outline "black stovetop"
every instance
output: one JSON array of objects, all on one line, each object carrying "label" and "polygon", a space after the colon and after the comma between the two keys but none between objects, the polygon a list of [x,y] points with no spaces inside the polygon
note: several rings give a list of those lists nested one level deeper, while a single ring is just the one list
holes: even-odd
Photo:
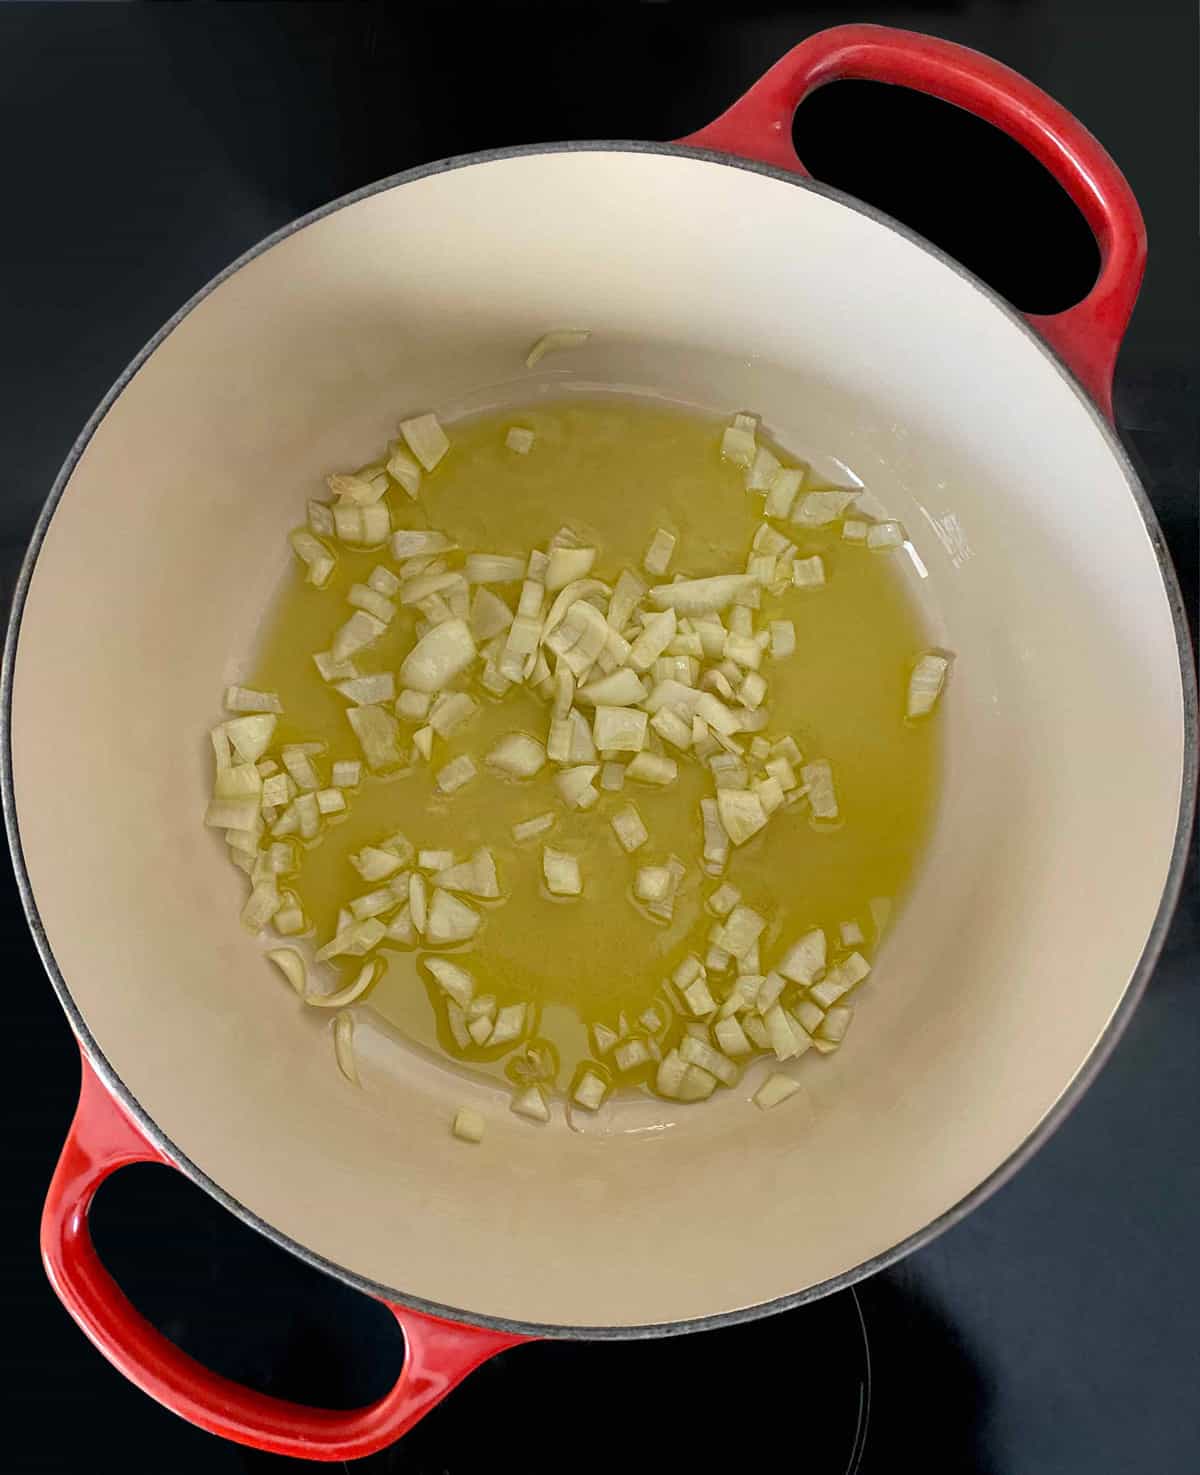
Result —
[{"label": "black stovetop", "polygon": [[[469,6],[0,6],[0,176],[9,202],[0,236],[0,347],[6,362],[1,430],[0,591],[6,602],[37,510],[78,429],[132,354],[199,285],[262,235],[327,199],[430,158],[508,143],[577,137],[674,138],[708,121],[796,39],[842,19],[876,20],[930,31],[983,48],[1031,76],[1084,119],[1125,168],[1148,218],[1152,262],[1117,375],[1117,422],[1163,522],[1193,613],[1196,602],[1197,343],[1195,17],[1184,4],[1102,8],[1085,0],[977,1],[853,11],[743,2],[725,9],[669,4],[492,4],[480,20]],[[1001,1475],[1181,1475],[1200,1466],[1200,1088],[1200,903],[1194,872],[1145,1000],[1101,1078],[1048,1146],[988,1203],[928,1248],[849,1294],[750,1326],[654,1343],[519,1348],[478,1373],[406,1441],[361,1468],[434,1474],[531,1465],[586,1473],[608,1459],[631,1470],[773,1467],[841,1475],[856,1451],[872,1475],[904,1467]],[[15,1474],[119,1469],[163,1475],[281,1469],[289,1462],[242,1452],[188,1427],[132,1389],[89,1346],[50,1294],[37,1261],[37,1214],[77,1090],[77,1056],[8,881],[0,892],[7,984],[3,1376],[11,1408],[0,1465]],[[102,1191],[92,1217],[100,1250],[136,1303],[176,1340],[223,1371],[284,1396],[348,1407],[384,1391],[400,1359],[398,1336],[378,1307],[273,1249],[167,1170],[131,1169]],[[1071,209],[986,128],[868,84],[843,84],[807,104],[796,127],[801,154],[817,174],[892,211],[966,260],[1025,309],[1054,310],[1085,289],[1095,256]]]}]

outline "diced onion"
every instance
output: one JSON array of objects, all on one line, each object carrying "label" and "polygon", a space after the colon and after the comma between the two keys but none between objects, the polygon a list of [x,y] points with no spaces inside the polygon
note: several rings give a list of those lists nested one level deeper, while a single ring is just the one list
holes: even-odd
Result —
[{"label": "diced onion", "polygon": [[851,1006],[833,1006],[827,1012],[818,1031],[820,1039],[838,1045],[845,1037],[855,1012]]},{"label": "diced onion", "polygon": [[545,334],[536,341],[526,355],[525,364],[527,368],[534,368],[546,354],[563,351],[579,347],[586,343],[591,335],[591,330],[553,330]]},{"label": "diced onion", "polygon": [[730,1060],[703,1040],[690,1033],[683,1037],[679,1046],[680,1057],[690,1064],[701,1067],[726,1085],[732,1085],[737,1079],[738,1069]]},{"label": "diced onion", "polygon": [[807,988],[822,974],[826,966],[826,937],[822,929],[813,929],[800,938],[789,950],[777,965],[777,971],[785,977]]},{"label": "diced onion", "polygon": [[678,771],[677,761],[665,756],[643,751],[635,755],[626,768],[626,778],[653,785],[664,786],[675,781]]},{"label": "diced onion", "polygon": [[281,713],[283,709],[280,699],[276,693],[259,691],[244,687],[233,685],[226,687],[224,704],[228,711],[247,713]]},{"label": "diced onion", "polygon": [[468,626],[462,619],[450,619],[434,627],[421,638],[402,664],[400,675],[403,686],[426,692],[437,692],[469,665],[476,658],[476,647]]},{"label": "diced onion", "polygon": [[346,716],[362,748],[368,767],[374,772],[401,766],[404,759],[398,746],[399,726],[394,716],[378,705],[348,708]]},{"label": "diced onion", "polygon": [[823,820],[835,820],[839,812],[831,764],[826,759],[818,759],[802,766],[801,771],[802,782],[807,787],[809,804],[814,817]]},{"label": "diced onion", "polygon": [[855,543],[865,543],[871,525],[865,521],[847,518],[843,524],[841,537],[844,541]]},{"label": "diced onion", "polygon": [[544,767],[547,756],[545,747],[533,737],[521,732],[514,732],[501,737],[492,747],[485,758],[488,767],[514,778],[532,778]]},{"label": "diced onion", "polygon": [[386,466],[387,473],[402,487],[410,499],[415,500],[419,493],[421,477],[421,469],[415,460],[399,447],[399,443],[394,443],[391,455]]},{"label": "diced onion", "polygon": [[595,1111],[601,1106],[608,1092],[608,1087],[605,1081],[593,1071],[585,1070],[575,1087],[572,1099],[579,1105],[588,1110]]},{"label": "diced onion", "polygon": [[324,815],[343,812],[347,807],[345,797],[338,787],[330,787],[317,791],[316,796],[317,807],[320,814]]},{"label": "diced onion", "polygon": [[513,838],[518,842],[535,837],[546,832],[553,827],[557,821],[557,817],[551,810],[544,813],[513,825],[512,830]]},{"label": "diced onion", "polygon": [[803,478],[803,472],[797,469],[783,468],[775,472],[768,488],[763,510],[763,516],[784,520],[788,518],[797,495]]},{"label": "diced onion", "polygon": [[757,450],[754,429],[731,424],[723,433],[721,445],[721,454],[723,458],[731,461],[735,464],[748,469],[751,465]]},{"label": "diced onion", "polygon": [[307,989],[307,971],[303,956],[296,949],[288,947],[268,950],[266,956],[282,973],[297,994],[303,996]]},{"label": "diced onion", "polygon": [[613,1059],[617,1070],[623,1073],[627,1073],[649,1063],[652,1058],[645,1041],[635,1037],[620,1043],[613,1052]]},{"label": "diced onion", "polygon": [[665,573],[670,563],[677,541],[676,537],[667,530],[660,528],[655,533],[643,559],[643,566],[649,573],[660,576]]},{"label": "diced onion", "polygon": [[353,981],[349,984],[331,994],[319,994],[306,991],[303,997],[305,1003],[311,1006],[325,1008],[339,1008],[347,1006],[359,998],[376,982],[386,966],[380,959],[375,959],[363,965]]},{"label": "diced onion", "polygon": [[596,747],[602,751],[639,753],[645,745],[648,718],[646,712],[623,706],[598,705],[595,710],[593,722],[593,737]]},{"label": "diced onion", "polygon": [[790,1076],[780,1072],[773,1072],[766,1079],[752,1098],[755,1104],[762,1110],[768,1110],[780,1104],[794,1094],[800,1089],[799,1083]]},{"label": "diced onion", "polygon": [[547,592],[554,593],[570,584],[583,579],[589,574],[597,555],[597,549],[593,547],[554,549],[550,554],[544,581]]},{"label": "diced onion", "polygon": [[442,945],[467,940],[476,934],[481,923],[478,913],[454,896],[440,888],[435,890],[429,905],[425,926],[423,930],[426,941],[431,945]]},{"label": "diced onion", "polygon": [[718,789],[716,796],[717,809],[721,823],[731,842],[736,846],[744,844],[767,824],[767,817],[757,795],[749,791],[734,789]]},{"label": "diced onion", "polygon": [[756,450],[751,464],[747,471],[745,482],[746,490],[754,492],[767,492],[771,487],[777,474],[781,469],[781,464],[776,456],[766,447],[760,445]]},{"label": "diced onion", "polygon": [[907,690],[906,715],[910,719],[928,715],[934,709],[943,687],[950,663],[947,657],[935,652],[926,652],[918,658],[911,672]]},{"label": "diced onion", "polygon": [[578,859],[571,854],[545,846],[543,850],[543,872],[547,888],[552,895],[567,896],[576,896],[582,893],[582,882]]},{"label": "diced onion", "polygon": [[479,1112],[465,1106],[458,1109],[453,1120],[452,1127],[453,1135],[460,1140],[473,1144],[481,1143],[485,1129],[485,1120]]},{"label": "diced onion", "polygon": [[353,1049],[354,1018],[350,1012],[342,1012],[335,1016],[333,1023],[333,1031],[335,1058],[341,1072],[351,1084],[358,1085],[359,1081]]},{"label": "diced onion", "polygon": [[528,428],[513,426],[508,429],[505,439],[505,446],[519,455],[527,455],[532,448],[535,438],[534,432]]},{"label": "diced onion", "polygon": [[848,491],[821,490],[808,493],[801,497],[792,513],[792,522],[807,527],[825,526],[837,520],[857,497],[858,492]]},{"label": "diced onion", "polygon": [[456,546],[443,532],[435,530],[402,529],[395,532],[392,537],[391,544],[393,557],[399,561],[421,556],[431,556],[453,550]]},{"label": "diced onion", "polygon": [[791,580],[794,587],[819,587],[825,583],[824,563],[820,555],[814,555],[808,558],[794,560],[791,567]]},{"label": "diced onion", "polygon": [[331,656],[336,661],[343,661],[370,645],[386,632],[386,624],[364,610],[356,610],[352,616],[335,632],[331,644]]},{"label": "diced onion", "polygon": [[869,526],[866,535],[866,546],[871,549],[886,550],[902,546],[905,539],[904,531],[900,523],[893,521],[883,521]]},{"label": "diced onion", "polygon": [[642,701],[646,695],[646,685],[636,672],[626,666],[619,670],[585,684],[578,692],[579,699],[589,705],[615,707],[634,705]]},{"label": "diced onion", "polygon": [[860,953],[852,952],[839,963],[828,969],[823,979],[811,988],[811,998],[824,1008],[834,1003],[844,994],[864,979],[870,973],[870,966]]},{"label": "diced onion", "polygon": [[584,764],[565,769],[556,776],[555,782],[562,799],[571,808],[590,808],[597,796],[593,784],[599,769],[598,764]]},{"label": "diced onion", "polygon": [[449,448],[449,442],[436,416],[432,412],[401,421],[400,432],[413,454],[427,472],[435,468]]},{"label": "diced onion", "polygon": [[726,574],[656,586],[649,591],[649,597],[660,609],[673,608],[677,614],[690,616],[718,611],[727,607],[739,592],[754,585],[756,581],[752,574]]},{"label": "diced onion", "polygon": [[338,760],[333,763],[331,773],[331,779],[334,786],[344,789],[356,787],[361,783],[362,763],[358,760]]},{"label": "diced onion", "polygon": [[468,755],[464,754],[453,759],[436,774],[435,783],[440,792],[446,795],[450,795],[466,785],[476,776],[477,770],[473,761]]},{"label": "diced onion", "polygon": [[688,1070],[688,1065],[681,1058],[677,1049],[672,1048],[663,1058],[658,1067],[655,1082],[655,1089],[661,1095],[671,1099],[678,1097],[680,1091]]},{"label": "diced onion", "polygon": [[395,618],[396,608],[393,602],[368,584],[352,584],[347,596],[347,601],[353,607],[364,610],[386,624]]},{"label": "diced onion", "polygon": [[278,721],[274,714],[236,717],[224,723],[224,731],[235,752],[243,762],[252,764],[258,761],[269,746]]},{"label": "diced onion", "polygon": [[514,1095],[510,1104],[512,1112],[532,1120],[545,1123],[550,1120],[551,1113],[540,1085],[535,1084],[527,1087]]},{"label": "diced onion", "polygon": [[494,859],[490,851],[481,847],[469,860],[456,865],[448,864],[445,868],[439,869],[433,879],[435,885],[451,891],[457,891],[487,899],[497,898],[501,895]]},{"label": "diced onion", "polygon": [[376,675],[360,677],[335,684],[335,690],[358,706],[374,705],[395,700],[394,677],[390,672]]}]

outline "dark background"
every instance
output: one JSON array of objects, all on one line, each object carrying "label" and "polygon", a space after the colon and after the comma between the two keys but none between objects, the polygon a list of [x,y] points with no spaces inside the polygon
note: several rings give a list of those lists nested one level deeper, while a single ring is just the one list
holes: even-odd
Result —
[{"label": "dark background", "polygon": [[[1150,272],[1117,370],[1117,423],[1165,526],[1193,613],[1196,602],[1197,322],[1195,5],[1048,0],[835,9],[731,2],[723,11],[677,4],[410,6],[0,5],[0,340],[5,366],[0,431],[0,592],[6,605],[35,515],[80,426],[127,361],[181,303],[233,257],[289,219],[367,182],[443,155],[538,139],[678,137],[710,120],[797,39],[843,19],[884,20],[968,42],[1031,76],[1086,122],[1124,168],[1147,214]],[[863,1469],[1050,1474],[1190,1473],[1200,1462],[1200,1151],[1200,902],[1193,879],[1146,998],[1100,1081],[1037,1159],[965,1223],[859,1291],[871,1356],[871,1406]],[[523,1347],[485,1368],[404,1443],[359,1467],[366,1471],[453,1472],[527,1467],[711,1470],[765,1464],[819,1474],[846,1470],[858,1420],[863,1361],[854,1300],[848,1295],[746,1328],[641,1345]],[[78,1088],[76,1054],[6,876],[0,891],[0,937],[8,979],[2,1292],[5,1471],[244,1472],[304,1467],[226,1446],[160,1410],[107,1367],[54,1301],[37,1262],[37,1214]],[[92,1218],[101,1252],[137,1304],[183,1345],[225,1372],[273,1392],[348,1408],[388,1387],[401,1358],[400,1338],[378,1307],[277,1252],[172,1173],[146,1168],[127,1171],[101,1193]],[[797,118],[797,148],[816,175],[880,205],[958,255],[1024,309],[1056,310],[1081,297],[1095,269],[1095,249],[1066,198],[989,127],[905,93],[850,82],[816,95]]]}]

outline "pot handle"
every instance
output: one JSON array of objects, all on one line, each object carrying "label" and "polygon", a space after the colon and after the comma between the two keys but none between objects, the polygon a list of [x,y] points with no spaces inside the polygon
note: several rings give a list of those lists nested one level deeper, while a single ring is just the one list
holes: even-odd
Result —
[{"label": "pot handle", "polygon": [[814,89],[832,81],[850,78],[894,83],[950,102],[1002,129],[1041,162],[1075,202],[1097,239],[1101,260],[1100,272],[1088,295],[1071,309],[1053,315],[1024,315],[1072,371],[1111,421],[1113,372],[1117,354],[1143,278],[1147,236],[1136,197],[1114,161],[1082,123],[1029,80],[995,60],[957,44],[908,31],[875,25],[845,25],[817,33],[789,51],[717,120],[679,143],[731,154],[804,175],[808,174],[791,145],[791,122],[798,104]]},{"label": "pot handle", "polygon": [[443,1399],[467,1374],[493,1355],[528,1338],[456,1324],[385,1302],[399,1321],[407,1345],[404,1364],[395,1386],[375,1404],[349,1411],[319,1409],[260,1394],[206,1369],[175,1346],[138,1313],[100,1262],[88,1230],[87,1215],[94,1193],[112,1172],[134,1162],[174,1163],[143,1135],[113,1098],[84,1055],[80,1100],[48,1193],[41,1224],[41,1250],[49,1279],[62,1304],[97,1348],[130,1381],[173,1412],[209,1432],[260,1450],[311,1460],[343,1461],[368,1455],[397,1440]]}]

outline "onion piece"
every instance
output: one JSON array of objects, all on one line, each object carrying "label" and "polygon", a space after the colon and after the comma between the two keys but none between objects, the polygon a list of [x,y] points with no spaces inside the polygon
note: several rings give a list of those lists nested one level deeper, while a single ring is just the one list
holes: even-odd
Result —
[{"label": "onion piece", "polygon": [[358,610],[335,632],[331,643],[331,656],[336,661],[343,661],[374,643],[388,629],[386,624],[364,610]]},{"label": "onion piece", "polygon": [[776,476],[782,468],[779,459],[765,446],[758,446],[745,478],[746,491],[766,493],[772,486]]},{"label": "onion piece", "polygon": [[843,524],[841,537],[846,542],[865,544],[871,524],[861,520],[847,518]]},{"label": "onion piece", "polygon": [[626,778],[653,785],[664,786],[675,781],[678,771],[677,761],[665,756],[643,751],[636,755],[626,767]]},{"label": "onion piece", "polygon": [[717,1004],[709,989],[706,977],[702,974],[679,990],[691,1014],[698,1018],[707,1018],[717,1010]]},{"label": "onion piece", "polygon": [[465,1106],[458,1109],[452,1123],[452,1134],[460,1140],[473,1144],[481,1143],[485,1129],[485,1120],[479,1112]]},{"label": "onion piece", "polygon": [[543,850],[543,873],[547,888],[552,895],[561,896],[576,896],[581,894],[583,889],[579,863],[576,857],[568,853],[545,846]]},{"label": "onion piece", "polygon": [[327,487],[340,503],[366,506],[377,502],[384,492],[386,486],[380,486],[367,476],[352,474],[334,474],[326,478]]},{"label": "onion piece", "polygon": [[521,455],[528,455],[534,443],[535,437],[533,430],[523,427],[513,426],[508,429],[505,439],[505,447]]},{"label": "onion piece", "polygon": [[777,971],[786,978],[808,988],[825,971],[827,954],[826,935],[821,929],[813,929],[804,935],[791,947],[777,966]]},{"label": "onion piece", "polygon": [[435,414],[428,413],[401,421],[399,428],[402,436],[413,454],[427,472],[431,472],[439,463],[449,448],[449,442]]},{"label": "onion piece", "polygon": [[513,825],[512,830],[513,839],[519,842],[532,838],[544,833],[553,828],[557,821],[557,816],[550,810],[539,815]]},{"label": "onion piece", "polygon": [[404,760],[398,745],[399,726],[394,716],[378,705],[348,708],[346,716],[362,748],[368,768],[376,772],[400,766]]},{"label": "onion piece", "polygon": [[582,1074],[572,1093],[573,1102],[590,1111],[598,1110],[608,1093],[608,1085],[595,1071],[585,1070]]},{"label": "onion piece", "polygon": [[486,588],[481,586],[476,588],[470,607],[470,630],[478,645],[506,631],[513,621],[512,611],[503,600]]},{"label": "onion piece", "polygon": [[755,1104],[762,1110],[768,1110],[780,1104],[801,1089],[799,1083],[790,1076],[781,1072],[773,1072],[766,1079],[752,1098]]},{"label": "onion piece", "polygon": [[544,1123],[549,1121],[551,1117],[550,1109],[540,1085],[534,1084],[525,1088],[513,1096],[510,1107],[513,1112],[528,1119]]},{"label": "onion piece", "polygon": [[645,745],[648,718],[646,712],[625,706],[599,705],[595,709],[592,731],[595,746],[602,751],[638,753]]},{"label": "onion piece", "polygon": [[277,716],[270,714],[235,717],[223,724],[225,734],[240,759],[245,763],[252,764],[257,762],[269,746],[277,724]]},{"label": "onion piece", "polygon": [[342,1075],[353,1085],[359,1085],[359,1080],[353,1049],[354,1018],[351,1013],[344,1011],[335,1016],[333,1023],[333,1031],[335,1058]]},{"label": "onion piece", "polygon": [[852,952],[847,957],[827,971],[824,978],[810,989],[811,998],[823,1008],[827,1008],[870,974],[870,966],[860,953]]},{"label": "onion piece", "polygon": [[620,631],[624,629],[634,610],[646,595],[647,587],[640,577],[630,570],[626,569],[621,573],[613,590],[608,609],[607,622],[614,631]]},{"label": "onion piece", "polygon": [[597,549],[593,547],[555,548],[550,554],[544,581],[547,592],[553,593],[585,578],[595,563]]},{"label": "onion piece", "polygon": [[523,1002],[503,1007],[497,1013],[493,1027],[487,1041],[489,1047],[508,1044],[520,1038],[525,1028],[526,1006]]},{"label": "onion piece", "polygon": [[331,682],[357,678],[359,673],[353,662],[349,659],[340,661],[334,659],[331,652],[319,652],[313,654],[313,660],[323,681]]},{"label": "onion piece", "polygon": [[647,695],[646,683],[632,669],[624,667],[609,675],[601,677],[587,683],[579,689],[578,699],[592,706],[622,707],[641,703]]},{"label": "onion piece", "polygon": [[419,869],[430,871],[440,871],[451,867],[454,863],[454,852],[447,849],[420,849],[417,854],[417,865]]},{"label": "onion piece", "polygon": [[262,803],[264,807],[281,807],[287,804],[292,796],[292,790],[289,786],[289,777],[285,774],[275,774],[263,781],[262,790]]},{"label": "onion piece", "polygon": [[801,771],[802,782],[807,788],[807,795],[813,817],[822,820],[834,820],[838,818],[839,810],[834,783],[832,767],[828,760],[818,759],[802,766]]},{"label": "onion piece", "polygon": [[421,478],[421,470],[416,461],[401,448],[398,441],[392,444],[392,451],[386,466],[387,474],[397,482],[411,499],[415,500],[419,494]]},{"label": "onion piece", "polygon": [[675,535],[660,527],[655,533],[643,557],[643,567],[651,574],[661,576],[668,569],[677,541]]},{"label": "onion piece", "polygon": [[329,787],[317,791],[315,796],[318,811],[321,815],[325,815],[344,812],[347,807],[345,797],[338,787]]},{"label": "onion piece", "polygon": [[364,881],[371,882],[386,879],[404,867],[402,859],[389,850],[368,846],[356,854],[350,856],[350,861]]},{"label": "onion piece", "polygon": [[905,540],[904,530],[898,521],[883,521],[869,526],[865,538],[866,545],[869,549],[880,550],[887,550],[902,546]]},{"label": "onion piece", "polygon": [[949,658],[936,652],[924,652],[917,660],[910,675],[907,691],[906,706],[906,716],[911,719],[926,716],[933,710],[941,693],[950,664]]},{"label": "onion piece", "polygon": [[822,490],[810,492],[801,497],[792,514],[791,522],[808,527],[821,527],[836,521],[859,495],[857,491]]},{"label": "onion piece", "polygon": [[225,830],[250,831],[259,822],[260,808],[259,795],[254,795],[230,799],[212,798],[206,808],[204,822],[206,826]]},{"label": "onion piece", "polygon": [[448,890],[461,892],[486,899],[495,899],[501,895],[494,859],[487,847],[481,847],[465,862],[439,869],[433,878],[434,885]]},{"label": "onion piece", "polygon": [[824,563],[820,555],[814,555],[808,558],[794,560],[791,569],[791,580],[793,587],[819,587],[824,585],[825,581]]},{"label": "onion piece", "polygon": [[432,556],[454,550],[457,545],[443,532],[435,530],[402,529],[397,531],[392,535],[391,546],[393,557],[398,561],[424,556]]},{"label": "onion piece", "polygon": [[303,997],[307,990],[307,971],[303,956],[294,948],[286,947],[268,950],[265,956],[279,969],[297,994]]},{"label": "onion piece", "polygon": [[396,606],[391,600],[366,584],[356,583],[350,587],[346,599],[352,607],[364,610],[387,625],[396,616]]},{"label": "onion piece", "polygon": [[814,1043],[826,1042],[838,1045],[844,1039],[854,1015],[854,1009],[850,1006],[835,1006],[828,1010],[818,1030],[818,1038]]},{"label": "onion piece", "polygon": [[771,621],[769,625],[770,643],[770,653],[774,659],[782,659],[794,654],[796,646],[795,624],[790,620]]},{"label": "onion piece", "polygon": [[555,777],[555,784],[563,801],[568,807],[581,809],[590,808],[596,801],[598,794],[593,786],[594,780],[599,771],[598,764],[584,764],[564,769]]},{"label": "onion piece", "polygon": [[709,939],[734,956],[740,958],[753,946],[766,927],[766,919],[749,907],[738,903],[723,923],[713,927]]},{"label": "onion piece", "polygon": [[865,939],[861,926],[855,921],[851,920],[840,924],[839,931],[840,940],[844,947],[852,947],[864,943]]},{"label": "onion piece", "polygon": [[618,1033],[609,1027],[601,1023],[594,1023],[591,1027],[591,1036],[594,1053],[602,1056],[609,1053],[619,1041],[620,1037]]},{"label": "onion piece", "polygon": [[315,587],[322,587],[327,583],[333,572],[336,565],[336,559],[326,546],[306,529],[297,529],[290,536],[290,543],[297,555],[306,566],[306,580]]},{"label": "onion piece", "polygon": [[670,1099],[677,1099],[688,1070],[688,1065],[681,1058],[677,1049],[672,1048],[663,1058],[658,1067],[655,1080],[655,1090],[661,1095]]},{"label": "onion piece", "polygon": [[460,691],[440,694],[433,703],[428,716],[428,723],[438,735],[447,739],[473,717],[478,710],[478,703],[467,694]]},{"label": "onion piece", "polygon": [[362,764],[360,760],[338,760],[333,763],[331,773],[331,780],[334,786],[341,789],[357,787],[361,783],[362,769]]},{"label": "onion piece", "polygon": [[677,614],[690,616],[718,611],[730,605],[738,593],[757,583],[752,574],[726,574],[656,586],[650,589],[649,597],[660,609],[673,608]]},{"label": "onion piece", "polygon": [[462,619],[450,619],[434,627],[421,638],[402,664],[400,676],[405,687],[428,692],[438,691],[468,666],[476,658],[476,647],[469,628]]},{"label": "onion piece", "polygon": [[421,965],[426,968],[437,984],[448,997],[461,1008],[465,1009],[474,997],[476,984],[473,976],[465,969],[450,960],[428,956],[421,959]]},{"label": "onion piece", "polygon": [[688,1063],[700,1067],[729,1087],[736,1081],[738,1074],[736,1065],[704,1040],[692,1034],[685,1034],[678,1048],[680,1057]]},{"label": "onion piece", "polygon": [[619,1072],[627,1073],[651,1062],[652,1057],[645,1041],[638,1036],[621,1042],[613,1052],[614,1065]]},{"label": "onion piece", "polygon": [[700,1066],[688,1064],[686,1068],[686,1073],[680,1087],[678,1099],[687,1102],[706,1100],[712,1094],[716,1084],[716,1078]]},{"label": "onion piece", "polygon": [[338,692],[356,705],[363,706],[393,701],[395,696],[394,677],[391,672],[356,678],[334,684]]},{"label": "onion piece", "polygon": [[522,732],[514,732],[501,737],[488,752],[485,761],[488,767],[513,778],[532,778],[542,769],[547,759],[546,749],[534,737]]},{"label": "onion piece", "polygon": [[776,472],[768,488],[763,510],[763,516],[785,520],[789,517],[803,478],[803,473],[800,469],[782,468]]},{"label": "onion piece", "polygon": [[424,722],[428,715],[433,700],[430,693],[405,689],[400,691],[395,703],[395,710],[397,715],[407,721]]},{"label": "onion piece", "polygon": [[303,996],[304,1002],[310,1006],[324,1008],[339,1008],[347,1006],[363,995],[380,977],[386,966],[381,959],[374,959],[364,965],[351,983],[333,993],[327,994],[318,994],[307,990]]},{"label": "onion piece", "polygon": [[277,694],[234,685],[226,687],[224,702],[227,711],[245,713],[282,713],[282,702]]},{"label": "onion piece", "polygon": [[677,627],[677,615],[672,607],[662,612],[651,616],[647,621],[641,633],[633,643],[629,655],[629,662],[637,671],[646,672],[675,636]]},{"label": "onion piece", "polygon": [[745,843],[767,824],[767,817],[758,796],[751,791],[721,788],[717,791],[716,800],[718,814],[723,827],[733,845],[739,846]]},{"label": "onion piece", "polygon": [[591,336],[591,330],[553,330],[543,335],[532,345],[525,358],[526,368],[534,368],[546,354],[564,351],[579,347],[586,343]]},{"label": "onion piece", "polygon": [[435,783],[440,792],[446,795],[452,794],[462,788],[476,776],[477,770],[473,761],[468,755],[464,754],[453,759],[435,774]]},{"label": "onion piece", "polygon": [[754,428],[735,424],[726,428],[723,434],[721,444],[721,457],[747,469],[751,466],[757,449]]},{"label": "onion piece", "polygon": [[475,911],[450,893],[438,888],[434,892],[429,904],[425,927],[422,929],[427,943],[431,945],[443,945],[467,940],[475,935],[481,923],[481,918]]}]

